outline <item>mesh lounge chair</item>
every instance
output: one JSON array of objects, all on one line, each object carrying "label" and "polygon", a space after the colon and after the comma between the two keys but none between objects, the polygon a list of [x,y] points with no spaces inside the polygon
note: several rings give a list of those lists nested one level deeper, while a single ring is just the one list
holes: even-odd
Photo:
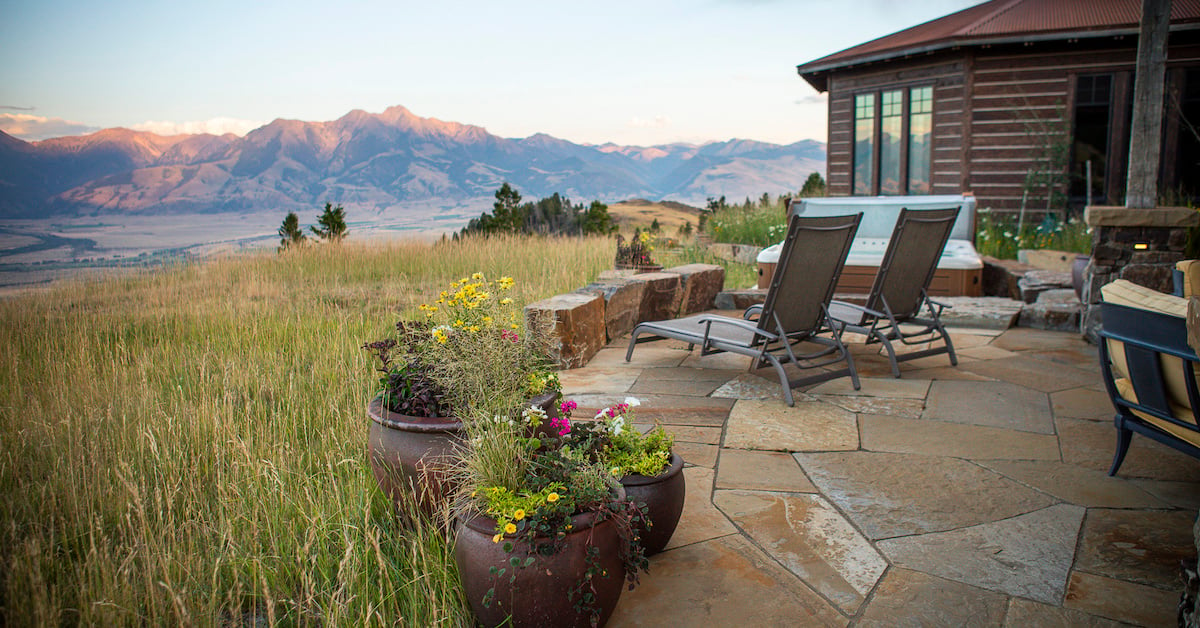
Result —
[{"label": "mesh lounge chair", "polygon": [[[829,318],[828,307],[852,241],[862,217],[861,213],[855,215],[817,218],[792,216],[774,276],[763,304],[747,309],[743,320],[717,315],[697,315],[678,319],[640,323],[634,328],[625,361],[630,361],[637,343],[671,338],[689,342],[689,349],[700,344],[702,355],[726,351],[754,357],[756,367],[773,366],[779,377],[787,405],[794,405],[791,388],[849,375],[856,391],[860,386],[853,360]],[[791,381],[784,369],[781,358],[802,369],[815,368],[845,362],[847,367]],[[798,353],[802,342],[820,345],[815,352]],[[757,313],[757,320],[747,320]]]},{"label": "mesh lounge chair", "polygon": [[[886,348],[893,376],[901,377],[898,362],[948,352],[951,365],[958,365],[951,340],[940,320],[940,314],[947,305],[928,299],[927,291],[959,211],[958,206],[949,209],[921,210],[902,209],[871,289],[864,306],[838,301],[832,301],[829,309],[830,315],[841,329],[866,334],[868,344],[878,342]],[[897,355],[891,341],[907,345],[941,341],[943,346]],[[921,317],[922,309],[927,309],[928,317]]]}]

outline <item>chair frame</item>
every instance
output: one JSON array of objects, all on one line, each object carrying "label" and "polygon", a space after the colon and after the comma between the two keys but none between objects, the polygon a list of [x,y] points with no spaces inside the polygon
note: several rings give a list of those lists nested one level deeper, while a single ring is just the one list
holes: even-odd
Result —
[{"label": "chair frame", "polygon": [[[1114,425],[1117,430],[1117,446],[1108,475],[1115,475],[1123,462],[1135,432],[1196,458],[1200,458],[1200,448],[1158,428],[1134,413],[1139,412],[1184,429],[1200,432],[1200,427],[1180,420],[1172,414],[1170,400],[1165,386],[1162,359],[1177,359],[1182,361],[1186,391],[1194,420],[1200,425],[1200,397],[1195,378],[1195,368],[1200,359],[1192,348],[1187,345],[1186,319],[1161,313],[1133,308],[1113,303],[1101,303],[1102,323],[1099,346],[1101,371],[1106,390],[1115,408]],[[1116,386],[1108,340],[1124,342],[1124,353],[1136,402],[1122,396]]]},{"label": "chair frame", "polygon": [[[948,353],[951,365],[958,365],[957,357],[950,337],[941,321],[941,313],[951,305],[931,299],[928,295],[928,288],[937,269],[937,262],[949,238],[959,211],[958,207],[934,210],[924,209],[917,210],[901,209],[898,219],[865,305],[836,300],[831,303],[831,314],[836,324],[845,330],[867,335],[866,345],[879,343],[886,349],[893,377],[900,378],[899,362]],[[916,305],[903,312],[895,312],[885,296],[889,278],[896,269],[898,252],[906,245],[905,237],[910,223],[941,223],[945,225],[937,251],[927,268],[918,294],[904,299]],[[907,346],[941,341],[942,346],[898,355],[893,345],[894,341]],[[900,325],[917,325],[919,329],[906,332]],[[922,310],[927,310],[928,316],[920,316]]]},{"label": "chair frame", "polygon": [[[639,323],[633,330],[626,357],[628,363],[637,344],[671,338],[688,342],[689,351],[700,344],[702,356],[723,352],[736,353],[753,357],[754,369],[771,365],[778,376],[787,406],[795,406],[791,388],[850,375],[855,391],[861,388],[852,355],[841,340],[842,331],[835,327],[828,308],[862,213],[845,216],[813,218],[792,216],[777,268],[764,303],[747,309],[741,319],[717,315],[700,315],[671,320]],[[779,302],[779,294],[786,279],[784,269],[788,268],[795,247],[806,245],[802,240],[803,231],[828,232],[848,229],[840,257],[820,301],[819,321],[809,328],[789,331],[778,310],[787,305]],[[785,361],[801,369],[811,369],[846,362],[845,368],[796,379],[790,379],[784,368]],[[806,353],[799,351],[797,345],[804,341],[822,346],[816,351]],[[819,358],[833,354],[829,359],[815,362]],[[694,330],[684,328],[694,324]],[[731,338],[728,333],[741,336]]]}]

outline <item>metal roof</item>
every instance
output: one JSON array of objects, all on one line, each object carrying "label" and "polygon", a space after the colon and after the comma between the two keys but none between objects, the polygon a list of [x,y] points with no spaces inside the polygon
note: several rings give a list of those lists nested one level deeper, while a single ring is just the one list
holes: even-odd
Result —
[{"label": "metal roof", "polygon": [[[820,58],[798,66],[798,73],[820,91],[824,91],[824,72],[909,55],[959,47],[1001,43],[1068,39],[1138,33],[1142,0],[991,0],[984,3]],[[1171,31],[1200,27],[1200,0],[1172,0]]]}]

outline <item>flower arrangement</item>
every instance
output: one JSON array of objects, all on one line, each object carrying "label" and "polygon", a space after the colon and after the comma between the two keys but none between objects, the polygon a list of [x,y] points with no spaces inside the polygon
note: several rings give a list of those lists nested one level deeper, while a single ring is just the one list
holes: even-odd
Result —
[{"label": "flower arrangement", "polygon": [[615,263],[617,268],[633,268],[658,266],[650,254],[654,251],[652,235],[645,231],[636,230],[633,236],[627,245],[622,235],[618,234],[617,239],[617,249]]},{"label": "flower arrangement", "polygon": [[543,330],[526,327],[519,307],[509,295],[516,281],[506,276],[490,281],[480,272],[451,283],[432,303],[421,304],[418,308],[424,320],[398,322],[396,337],[363,345],[377,360],[376,370],[381,373],[380,389],[388,409],[412,416],[488,417],[509,411],[535,395],[559,390],[557,377],[546,357]]}]

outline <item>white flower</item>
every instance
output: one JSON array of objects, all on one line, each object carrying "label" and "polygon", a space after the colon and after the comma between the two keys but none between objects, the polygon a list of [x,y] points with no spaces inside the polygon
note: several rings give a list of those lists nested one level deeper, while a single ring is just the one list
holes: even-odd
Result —
[{"label": "white flower", "polygon": [[535,406],[532,406],[522,411],[523,418],[531,425],[535,427],[539,426],[545,419],[547,415],[543,409]]},{"label": "white flower", "polygon": [[631,407],[635,407],[640,406],[640,400],[634,397],[626,397],[624,401],[625,404]]},{"label": "white flower", "polygon": [[613,418],[609,425],[611,433],[615,436],[619,436],[623,430],[625,421],[623,416],[618,416]]}]

